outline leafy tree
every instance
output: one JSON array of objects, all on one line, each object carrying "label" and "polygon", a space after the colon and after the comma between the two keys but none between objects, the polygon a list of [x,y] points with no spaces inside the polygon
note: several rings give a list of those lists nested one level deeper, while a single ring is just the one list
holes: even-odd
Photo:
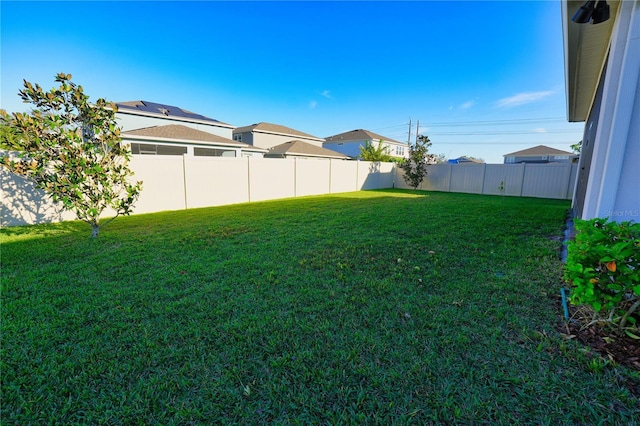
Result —
[{"label": "leafy tree", "polygon": [[359,146],[360,152],[360,158],[365,161],[384,162],[388,162],[392,161],[392,157],[389,153],[389,148],[383,144],[383,140],[379,142],[377,147],[374,146],[371,141],[366,141],[364,146]]},{"label": "leafy tree", "polygon": [[442,154],[433,155],[433,164],[443,164],[447,163],[447,157],[444,153],[440,153]]},{"label": "leafy tree", "polygon": [[420,135],[414,144],[409,146],[409,156],[399,165],[404,172],[404,179],[407,184],[415,189],[420,185],[427,174],[426,166],[435,162],[436,156],[428,153],[431,143],[428,136]]},{"label": "leafy tree", "polygon": [[[54,80],[61,85],[46,92],[40,86],[24,81],[24,88],[18,92],[22,100],[35,106],[31,113],[14,113],[10,115],[5,111],[0,111],[0,147],[17,152],[13,154],[5,152],[0,155],[0,164],[13,173],[33,181],[36,187],[45,191],[57,203],[62,203],[65,209],[74,211],[78,219],[87,222],[92,228],[92,237],[97,237],[101,228],[120,215],[128,215],[141,190],[141,182],[131,183],[128,178],[133,175],[128,166],[130,155],[129,149],[121,144],[120,132],[115,119],[116,105],[101,98],[92,104],[80,85],[71,82],[71,74],[58,73]],[[112,209],[117,214],[103,224],[99,217],[106,208]]]},{"label": "leafy tree", "polygon": [[579,155],[581,152],[582,145],[583,141],[582,140],[574,144],[570,145],[571,150],[572,148],[573,153]]}]

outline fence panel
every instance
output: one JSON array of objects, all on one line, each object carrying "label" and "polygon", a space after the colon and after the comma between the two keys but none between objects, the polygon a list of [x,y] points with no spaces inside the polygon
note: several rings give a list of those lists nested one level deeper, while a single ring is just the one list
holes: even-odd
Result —
[{"label": "fence panel", "polygon": [[293,197],[295,196],[295,160],[291,159],[271,159],[253,158],[249,157],[249,201],[260,201]]},{"label": "fence panel", "polygon": [[[520,196],[522,191],[522,184],[524,177],[525,164],[486,164],[483,189],[483,194],[492,195]],[[502,184],[504,191],[499,190]]]},{"label": "fence panel", "polygon": [[[315,195],[392,187],[409,188],[404,181],[402,170],[393,163],[378,163],[358,161],[297,159],[224,158],[176,156],[133,156],[130,165],[135,174],[133,180],[143,180],[143,190],[134,210],[136,214],[199,207],[214,206],[308,195]],[[504,195],[549,198],[571,199],[577,173],[577,164],[519,164],[513,165],[491,164],[469,165],[440,164],[428,166],[428,175],[419,188],[425,190],[476,193],[499,195],[501,183],[504,183]],[[1,184],[0,213],[0,226],[8,226],[74,219],[74,214],[59,209],[42,191],[34,189],[32,183],[0,169]]]},{"label": "fence panel", "polygon": [[143,182],[143,189],[134,209],[135,213],[148,213],[169,210],[183,209],[187,207],[185,197],[185,188],[183,156],[133,156],[130,162],[130,168],[135,173],[133,180]]},{"label": "fence panel", "polygon": [[396,172],[395,171],[396,167],[395,163],[380,163],[379,167],[378,186],[374,189],[390,188],[394,187],[395,182]]},{"label": "fence panel", "polygon": [[330,180],[331,164],[330,160],[317,159],[303,159],[295,158],[295,196],[302,196],[326,194],[330,192]]},{"label": "fence panel", "polygon": [[53,202],[43,191],[36,189],[33,183],[21,177],[12,174],[0,167],[0,189],[1,193],[0,202],[0,226],[14,226],[27,224],[56,222],[75,219],[73,213],[61,209],[60,205]]},{"label": "fence panel", "polygon": [[185,173],[187,193],[186,199],[188,208],[193,208],[241,203],[249,201],[249,179],[248,160],[244,158],[200,157],[185,157]]},{"label": "fence panel", "polygon": [[330,193],[350,192],[357,191],[358,174],[359,162],[346,161],[342,160],[330,160],[331,164],[330,185]]},{"label": "fence panel", "polygon": [[[450,191],[451,174],[452,164],[436,164],[427,166],[427,176],[420,185],[416,189],[432,191],[441,191],[446,192]],[[412,189],[412,187],[407,184],[404,179],[404,172],[400,167],[396,167],[395,174],[395,187],[403,189]]]},{"label": "fence panel", "polygon": [[455,165],[451,164],[450,192],[460,192],[480,194],[482,193],[484,178],[485,164],[467,164]]},{"label": "fence panel", "polygon": [[567,189],[570,185],[571,169],[570,165],[558,164],[527,164],[522,185],[522,196],[563,199],[566,198]]}]

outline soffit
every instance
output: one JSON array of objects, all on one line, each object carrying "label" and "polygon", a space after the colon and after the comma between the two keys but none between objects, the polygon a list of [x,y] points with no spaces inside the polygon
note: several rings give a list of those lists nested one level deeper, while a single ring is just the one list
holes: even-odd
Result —
[{"label": "soffit", "polygon": [[571,122],[586,121],[594,96],[609,47],[613,26],[616,20],[619,7],[619,1],[615,0],[606,1],[610,6],[610,19],[602,23],[596,24],[577,24],[571,20],[575,13],[586,1],[567,1],[562,3],[562,16],[565,62],[565,77],[567,101],[567,119]]}]

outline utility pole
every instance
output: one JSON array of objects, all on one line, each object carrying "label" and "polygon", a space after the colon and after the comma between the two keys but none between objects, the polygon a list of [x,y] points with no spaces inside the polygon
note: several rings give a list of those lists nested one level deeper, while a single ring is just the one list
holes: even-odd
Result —
[{"label": "utility pole", "polygon": [[410,117],[409,124],[409,130],[407,144],[410,145],[411,137],[411,132],[412,124],[411,119]]},{"label": "utility pole", "polygon": [[420,122],[418,119],[417,123],[416,132],[416,136],[415,141],[416,139],[416,145],[418,141],[419,132],[419,128]]}]

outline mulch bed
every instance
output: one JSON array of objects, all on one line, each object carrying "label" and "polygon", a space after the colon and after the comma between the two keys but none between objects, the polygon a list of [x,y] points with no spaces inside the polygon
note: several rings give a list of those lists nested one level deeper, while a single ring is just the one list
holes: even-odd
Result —
[{"label": "mulch bed", "polygon": [[[640,371],[640,340],[634,339],[626,335],[620,335],[612,336],[605,328],[595,325],[588,327],[583,326],[589,322],[576,319],[566,322],[562,314],[562,310],[560,297],[558,297],[561,318],[557,330],[567,338],[575,339],[595,353],[618,364],[635,371]],[[640,400],[640,381],[634,380],[628,380],[625,384],[631,393]],[[580,318],[579,308],[570,305],[568,306],[570,318]]]},{"label": "mulch bed", "polygon": [[625,335],[611,336],[601,327],[593,326],[583,329],[582,324],[575,322],[571,322],[567,324],[563,323],[558,330],[565,335],[572,336],[583,344],[602,356],[636,371],[640,371],[640,340],[634,339]]}]

